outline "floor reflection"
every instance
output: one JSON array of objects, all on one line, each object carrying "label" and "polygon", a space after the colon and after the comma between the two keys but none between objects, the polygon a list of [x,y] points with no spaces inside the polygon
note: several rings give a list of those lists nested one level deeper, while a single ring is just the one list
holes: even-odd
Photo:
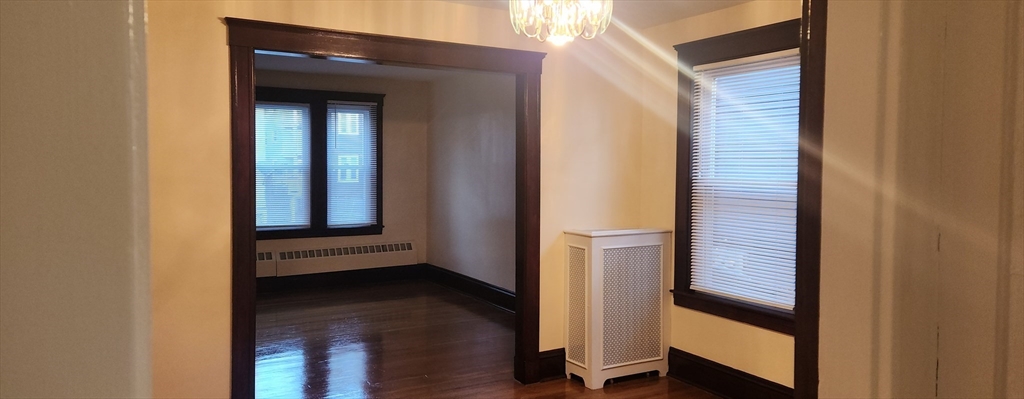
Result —
[{"label": "floor reflection", "polygon": [[[331,313],[331,306],[312,313],[310,317],[321,319],[305,321],[275,317],[273,313],[267,314],[258,320],[258,342],[256,366],[256,398],[358,398],[373,397],[380,384],[369,381],[368,370],[380,370],[382,335],[378,332],[362,332],[363,323],[357,318],[333,317],[322,318],[324,312]],[[288,325],[288,320],[298,321],[298,325]]]},{"label": "floor reflection", "polygon": [[[329,378],[330,392],[338,393],[343,392],[349,397],[358,398],[368,397],[371,395],[369,383],[367,376],[368,354],[365,350],[365,346],[360,343],[337,348],[333,348],[330,352]],[[318,397],[312,396],[307,394],[307,397]]]},{"label": "floor reflection", "polygon": [[304,350],[300,347],[295,349],[280,353],[258,357],[256,361],[256,398],[279,398],[292,397],[298,392],[302,392],[305,384],[305,372],[296,370],[294,366],[297,362],[301,362],[304,355]]},{"label": "floor reflection", "polygon": [[657,377],[626,382],[594,391],[586,389],[582,384],[564,379],[524,386],[514,381],[512,366],[514,351],[514,316],[485,303],[428,282],[406,281],[377,284],[373,286],[260,296],[257,302],[256,393],[257,398],[563,398],[639,398],[662,397],[707,398],[711,396],[678,381]]}]

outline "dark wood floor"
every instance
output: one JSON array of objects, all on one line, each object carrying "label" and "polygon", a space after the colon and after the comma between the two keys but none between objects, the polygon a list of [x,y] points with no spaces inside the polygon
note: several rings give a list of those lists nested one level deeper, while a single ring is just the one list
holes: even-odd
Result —
[{"label": "dark wood floor", "polygon": [[514,316],[480,301],[426,281],[402,281],[306,292],[276,293],[260,296],[257,305],[257,340],[256,393],[258,398],[539,398],[715,398],[711,394],[670,378],[647,377],[609,384],[603,390],[589,391],[580,382],[561,379],[524,386],[512,380]]}]

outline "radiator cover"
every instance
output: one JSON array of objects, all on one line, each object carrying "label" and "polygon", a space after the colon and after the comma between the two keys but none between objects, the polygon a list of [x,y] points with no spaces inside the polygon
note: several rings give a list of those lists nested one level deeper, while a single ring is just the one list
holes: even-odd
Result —
[{"label": "radiator cover", "polygon": [[671,232],[663,230],[634,229],[630,230],[575,230],[566,232],[566,298],[566,377],[574,374],[584,379],[586,386],[591,389],[601,389],[607,379],[657,370],[663,377],[667,371],[669,291],[670,244]]}]

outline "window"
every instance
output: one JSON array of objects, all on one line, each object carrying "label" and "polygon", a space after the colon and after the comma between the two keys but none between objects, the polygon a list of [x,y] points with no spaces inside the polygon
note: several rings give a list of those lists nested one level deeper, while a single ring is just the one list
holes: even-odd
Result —
[{"label": "window", "polygon": [[287,229],[308,228],[310,224],[310,127],[309,105],[304,104],[256,103],[256,201],[257,205],[256,218],[258,228],[280,228]]},{"label": "window", "polygon": [[378,234],[382,232],[381,185],[381,122],[383,95],[259,87],[256,91],[256,218],[258,239],[267,239]]},{"label": "window", "polygon": [[797,233],[797,182],[799,171],[800,56],[798,52],[799,20],[676,46],[681,64],[691,66],[693,74],[680,74],[680,99],[677,207],[676,276],[674,298],[678,305],[786,333],[793,334]]},{"label": "window", "polygon": [[693,96],[691,174],[691,248],[690,289],[791,311],[795,303],[795,240],[799,99],[799,54],[763,61],[744,60],[735,65],[695,70]]}]

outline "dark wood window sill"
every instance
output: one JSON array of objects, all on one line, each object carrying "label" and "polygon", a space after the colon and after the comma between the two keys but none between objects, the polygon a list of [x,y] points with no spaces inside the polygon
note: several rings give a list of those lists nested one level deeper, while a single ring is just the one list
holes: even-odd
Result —
[{"label": "dark wood window sill", "polygon": [[256,240],[294,239],[301,238],[331,237],[371,235],[382,235],[383,225],[372,225],[363,227],[349,228],[317,229],[291,229],[269,230],[258,230],[256,233]]},{"label": "dark wood window sill", "polygon": [[789,335],[794,335],[795,330],[794,313],[716,296],[690,290],[676,290],[672,291],[674,305],[729,319]]}]

